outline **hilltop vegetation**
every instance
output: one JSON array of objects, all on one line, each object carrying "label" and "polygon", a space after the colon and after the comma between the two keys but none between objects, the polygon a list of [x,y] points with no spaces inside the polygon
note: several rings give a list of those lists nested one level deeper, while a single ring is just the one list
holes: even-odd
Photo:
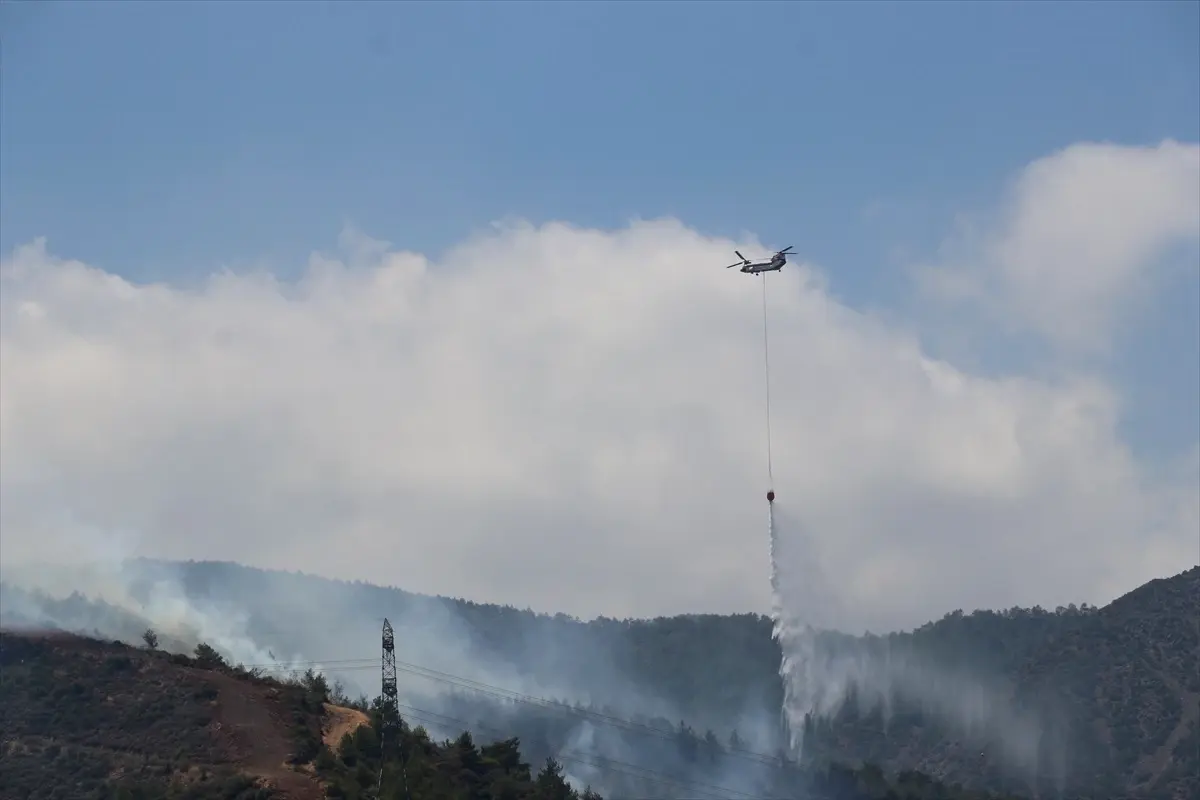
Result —
[{"label": "hilltop vegetation", "polygon": [[1019,696],[1027,703],[1054,702],[1062,709],[1060,726],[1049,733],[1072,744],[1067,771],[1091,770],[1097,790],[1116,796],[1187,798],[1200,797],[1200,570],[1199,566],[1171,579],[1152,581],[1075,624],[1064,627],[1033,652],[1018,669]]},{"label": "hilltop vegetation", "polygon": [[916,705],[897,702],[886,721],[874,710],[847,704],[830,724],[814,726],[812,740],[815,752],[878,761],[888,768],[914,768],[969,785],[1018,787],[1041,796],[1093,796],[1182,800],[1200,795],[1200,567],[1170,578],[1153,581],[1101,608],[1015,609],[1005,612],[953,613],[906,636],[889,637],[892,655],[914,654],[998,688],[1013,715],[1027,713],[1039,721],[1030,772],[1005,776],[991,757],[965,737],[947,735],[935,715]]},{"label": "hilltop vegetation", "polygon": [[[754,758],[774,758],[783,740],[777,723],[783,690],[776,673],[780,655],[767,619],[759,615],[691,616],[650,620],[578,620],[456,600],[423,597],[392,589],[229,565],[151,563],[137,569],[143,587],[165,579],[193,604],[217,617],[233,610],[247,615],[237,631],[269,651],[330,659],[363,658],[364,670],[332,673],[367,695],[377,694],[378,618],[386,615],[395,622],[403,679],[406,660],[474,679],[474,683],[429,674],[411,685],[412,720],[452,739],[467,728],[480,740],[519,737],[524,756],[539,766],[550,755],[584,751],[636,769],[650,769],[692,782],[762,786]],[[871,702],[867,684],[831,717],[806,727],[806,775],[835,761],[857,766],[875,763],[894,781],[909,770],[976,790],[1059,797],[1105,796],[1171,800],[1200,796],[1200,676],[1200,567],[1151,583],[1103,607],[956,612],[911,632],[878,637],[821,636],[822,653],[909,666],[911,674],[937,676],[937,701],[951,701],[956,682],[978,688],[997,712],[995,730],[969,730],[940,712],[927,696],[892,696],[884,707]],[[554,709],[514,699],[498,687],[567,699]],[[88,630],[88,603],[80,597],[55,610]],[[595,768],[563,757],[564,774],[586,781],[599,774]],[[593,785],[613,796],[621,794],[622,778],[611,769]],[[1036,721],[1033,741],[1024,729],[998,730],[1024,720]],[[604,717],[633,720],[636,731],[606,723]],[[659,785],[652,797],[689,796]],[[32,597],[23,598],[24,608],[42,607]]]},{"label": "hilltop vegetation", "polygon": [[[56,633],[0,633],[0,724],[4,732],[0,781],[5,796],[29,798],[156,798],[248,800],[378,797],[382,800],[416,797],[425,800],[603,800],[593,789],[573,790],[560,763],[549,755],[536,772],[523,757],[519,738],[509,737],[479,745],[469,730],[438,743],[424,729],[389,713],[378,697],[358,722],[339,732],[330,721],[356,713],[330,701],[348,702],[312,670],[288,682],[265,678],[252,669],[228,665],[215,649],[201,642],[192,657]],[[823,800],[933,799],[986,798],[939,785],[920,775],[906,775],[894,786],[876,769],[831,768],[811,774],[776,767],[777,778],[769,797],[798,797],[801,789]],[[625,774],[627,797],[672,797],[713,796],[712,788],[644,771]],[[715,762],[721,758],[720,747],[700,755]]]},{"label": "hilltop vegetation", "polygon": [[[6,796],[16,798],[154,798],[260,800],[271,797],[315,798],[321,795],[313,779],[281,770],[302,729],[318,724],[298,687],[227,679],[182,656],[143,652],[127,645],[54,634],[16,635],[0,632],[0,720],[4,758],[0,760],[0,782]],[[282,779],[282,792],[271,792],[264,781]],[[295,738],[284,722],[295,718]]]},{"label": "hilltop vegetation", "polygon": [[[322,738],[322,726],[332,710],[330,689],[323,677],[311,671],[289,682],[266,678],[255,671],[228,665],[215,649],[202,642],[192,657],[61,634],[0,632],[0,719],[4,757],[0,762],[0,788],[6,798],[177,798],[181,800],[238,800],[356,798],[378,785],[381,750],[378,711],[331,744]],[[436,744],[422,729],[403,731],[409,789],[418,797],[434,800],[468,796],[514,800],[578,800],[551,761],[535,776],[523,762],[515,739],[476,748],[468,733],[452,743]],[[385,782],[399,772],[393,764],[385,774]],[[400,797],[398,788],[383,795]],[[590,793],[581,800],[601,800]]]}]

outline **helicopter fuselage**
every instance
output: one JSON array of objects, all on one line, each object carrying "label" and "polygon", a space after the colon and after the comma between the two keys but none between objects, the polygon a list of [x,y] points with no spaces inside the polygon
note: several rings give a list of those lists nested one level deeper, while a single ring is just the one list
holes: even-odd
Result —
[{"label": "helicopter fuselage", "polygon": [[776,258],[768,262],[764,262],[753,264],[749,264],[742,266],[740,271],[747,274],[756,274],[768,271],[775,271],[780,270],[786,263],[786,258]]}]

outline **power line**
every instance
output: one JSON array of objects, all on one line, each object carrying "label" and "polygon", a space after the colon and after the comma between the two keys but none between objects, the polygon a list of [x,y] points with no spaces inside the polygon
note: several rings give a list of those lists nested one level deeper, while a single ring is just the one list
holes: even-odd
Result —
[{"label": "power line", "polygon": [[[592,710],[578,708],[565,702],[526,694],[423,666],[401,661],[395,661],[395,669],[399,672],[451,685],[463,689],[507,700],[528,704],[632,732],[654,736],[668,741],[674,739],[676,732]],[[297,662],[291,667],[341,665],[333,667],[333,671],[358,671],[378,668],[374,659],[344,659],[323,661]],[[781,767],[780,758],[744,748],[731,746],[722,749],[730,756],[777,768]],[[242,666],[283,670],[288,669],[279,665],[244,665]]]},{"label": "power line", "polygon": [[[507,700],[520,702],[566,713],[593,721],[621,728],[628,731],[643,733],[666,739],[674,738],[676,732],[602,713],[594,710],[577,708],[565,702],[529,695],[418,665],[396,661],[396,671],[450,684],[457,687]],[[776,757],[742,748],[731,748],[730,754],[772,765],[779,764]],[[337,667],[335,671],[357,671],[376,668],[374,663],[366,663],[361,659],[338,662],[311,662],[315,665],[340,663],[345,665]],[[267,667],[272,665],[257,665]]]},{"label": "power line", "polygon": [[[673,730],[666,730],[589,709],[580,709],[563,702],[521,693],[413,664],[404,664],[405,672],[458,686],[473,691],[557,711],[561,711],[593,721],[630,731],[652,735],[665,740],[672,740],[677,733]],[[779,759],[737,747],[736,752],[745,757],[771,765],[777,764]]]},{"label": "power line", "polygon": [[[570,750],[562,750],[555,754],[556,758],[622,774],[635,778],[692,789],[721,798],[732,796],[762,800],[760,796],[732,788],[676,777],[663,772],[607,757],[591,754],[583,754]],[[400,704],[400,708],[405,708],[409,718],[451,730],[449,723],[462,726],[463,730],[473,728],[492,733],[504,739],[504,732],[497,728],[484,724],[477,723],[471,724],[464,720],[443,714],[411,706]]]}]

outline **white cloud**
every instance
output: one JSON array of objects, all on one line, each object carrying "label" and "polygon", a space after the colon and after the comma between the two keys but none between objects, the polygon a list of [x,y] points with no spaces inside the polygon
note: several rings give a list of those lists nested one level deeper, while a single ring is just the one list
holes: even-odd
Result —
[{"label": "white cloud", "polygon": [[[667,220],[611,231],[513,225],[473,239],[435,263],[350,232],[341,241],[342,259],[315,256],[302,280],[285,285],[264,274],[219,274],[198,290],[132,284],[84,264],[55,258],[37,241],[4,261],[0,306],[0,543],[4,563],[78,547],[81,526],[137,535],[120,546],[167,557],[224,558],[572,613],[621,615],[768,608],[760,280],[722,269],[734,247],[760,253],[756,243],[712,240]],[[1134,585],[1196,562],[1197,470],[1151,471],[1131,458],[1115,430],[1120,397],[1097,379],[991,379],[927,358],[913,334],[834,302],[814,266],[790,266],[770,279],[776,490],[812,536],[857,624],[915,624],[957,607],[1102,602]],[[1109,220],[1069,219],[1069,242],[1110,237]],[[1044,264],[1063,238],[1021,237],[1030,262]],[[1081,182],[1095,181],[1087,158],[1077,163]]]},{"label": "white cloud", "polygon": [[1154,147],[1130,147],[1080,142],[1028,165],[1013,185],[997,224],[981,231],[969,229],[957,245],[961,262],[919,270],[925,288],[943,299],[976,301],[1007,325],[1030,329],[1064,348],[1078,352],[1102,352],[1109,344],[1116,328],[1145,303],[1165,263],[1182,263],[1195,272],[1200,266],[1194,250],[1181,255],[1178,246],[1195,245],[1200,234],[1200,144],[1165,141]]}]

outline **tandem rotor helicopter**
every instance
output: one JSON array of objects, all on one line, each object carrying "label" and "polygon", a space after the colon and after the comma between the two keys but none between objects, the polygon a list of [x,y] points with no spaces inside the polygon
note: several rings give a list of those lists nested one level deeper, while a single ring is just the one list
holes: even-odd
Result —
[{"label": "tandem rotor helicopter", "polygon": [[787,255],[793,246],[789,246],[777,252],[767,261],[753,263],[736,250],[734,252],[742,260],[726,267],[726,268],[741,267],[740,272],[747,274],[760,274],[769,271],[779,271],[787,262]]}]

